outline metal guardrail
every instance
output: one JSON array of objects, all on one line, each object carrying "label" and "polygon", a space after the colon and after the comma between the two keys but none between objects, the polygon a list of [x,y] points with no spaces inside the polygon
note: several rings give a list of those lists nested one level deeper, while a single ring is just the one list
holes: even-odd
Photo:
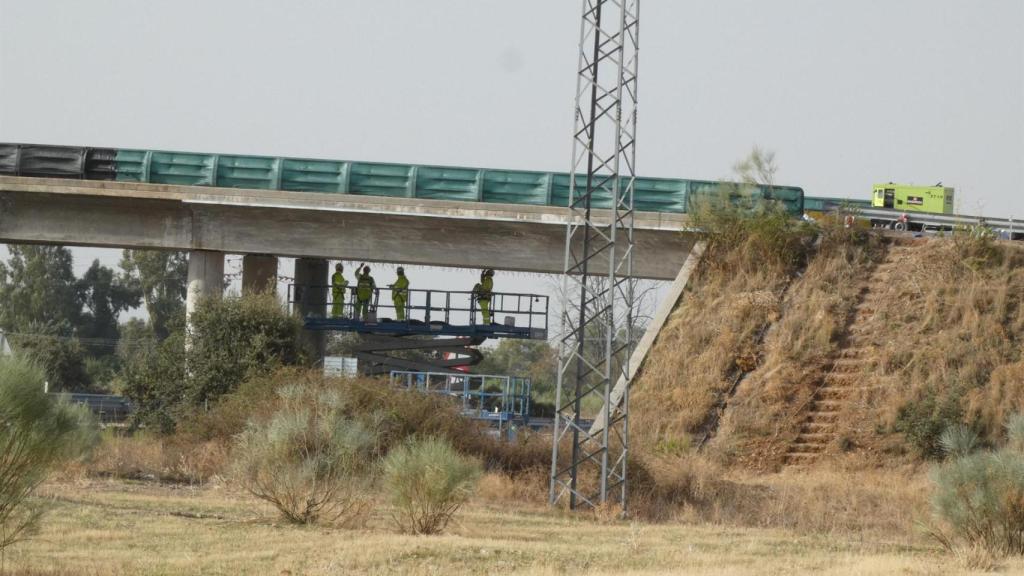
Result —
[{"label": "metal guardrail", "polygon": [[[191,152],[0,143],[0,174],[19,176],[54,177],[182,185],[363,195],[564,207],[568,206],[572,177],[565,173],[462,167],[201,153]],[[696,199],[717,195],[723,182],[703,180],[638,177],[633,181],[635,210],[645,212],[686,213]],[[790,213],[798,215],[803,211],[804,190],[791,186],[753,186],[750,191],[756,201],[780,201]],[[612,204],[611,189],[595,191],[594,208],[607,210]],[[585,186],[585,176],[577,175],[576,187]]]},{"label": "metal guardrail", "polygon": [[1013,218],[1000,218],[966,215],[929,213],[865,206],[863,202],[850,202],[837,200],[830,203],[818,198],[810,198],[812,206],[818,206],[817,211],[833,212],[840,211],[848,211],[866,219],[891,223],[903,221],[914,227],[929,230],[954,230],[958,228],[986,227],[1008,239],[1024,239],[1024,222]]},{"label": "metal guardrail", "polygon": [[1016,232],[1024,232],[1024,224],[1020,220],[962,215],[955,215],[902,211],[893,209],[879,208],[858,208],[857,212],[864,217],[891,220],[896,220],[905,214],[910,221],[938,226],[975,226],[980,225],[992,228],[1012,230]]},{"label": "metal guardrail", "polygon": [[54,396],[67,398],[70,403],[86,406],[97,418],[103,424],[111,424],[125,422],[135,409],[132,402],[125,397],[114,395],[83,393],[71,392],[53,393]]}]

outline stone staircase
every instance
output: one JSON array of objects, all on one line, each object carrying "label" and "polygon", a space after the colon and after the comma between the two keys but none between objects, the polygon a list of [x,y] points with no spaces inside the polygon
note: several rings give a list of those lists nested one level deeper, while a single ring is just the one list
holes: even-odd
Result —
[{"label": "stone staircase", "polygon": [[817,462],[836,439],[837,422],[841,414],[852,402],[876,386],[864,386],[861,376],[872,367],[874,360],[868,336],[868,325],[880,300],[889,291],[891,272],[901,265],[907,247],[896,244],[889,248],[884,261],[875,268],[858,295],[858,301],[852,312],[843,344],[832,361],[818,387],[805,407],[804,414],[797,436],[787,449],[784,459],[786,465],[806,465]]}]

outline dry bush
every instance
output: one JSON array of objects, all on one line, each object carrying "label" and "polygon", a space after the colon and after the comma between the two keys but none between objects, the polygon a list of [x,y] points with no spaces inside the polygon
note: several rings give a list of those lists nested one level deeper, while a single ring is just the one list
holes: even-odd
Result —
[{"label": "dry bush", "polygon": [[[927,479],[913,471],[853,470],[814,470],[791,474],[768,475],[743,473],[725,468],[706,457],[692,455],[632,461],[629,470],[630,478],[629,514],[637,519],[650,522],[683,521],[761,528],[780,528],[810,534],[857,534],[904,539],[913,536],[917,520],[927,511]],[[855,469],[860,463],[850,463]]]},{"label": "dry bush", "polygon": [[993,443],[996,439],[994,434],[1014,413],[1024,413],[1024,360],[999,366],[992,370],[987,385],[972,389],[966,393],[965,419],[975,424],[976,428],[984,431],[988,442]]},{"label": "dry bush", "polygon": [[217,440],[196,441],[193,437],[181,436],[161,437],[140,433],[129,436],[106,435],[86,464],[85,472],[89,475],[121,479],[154,480],[173,483],[202,484],[224,472],[228,463],[229,448],[225,442]]},{"label": "dry bush", "polygon": [[384,462],[384,486],[393,507],[393,519],[400,532],[416,534],[437,534],[445,529],[456,512],[472,495],[481,474],[480,466],[476,461],[459,454],[443,440],[428,438],[421,440],[413,438],[390,451]]},{"label": "dry bush", "polygon": [[516,475],[536,468],[550,465],[550,440],[541,436],[523,433],[515,442],[504,442],[492,437],[487,426],[460,415],[458,406],[446,396],[392,388],[386,380],[371,378],[325,378],[321,372],[292,368],[283,368],[274,373],[247,381],[235,392],[228,395],[212,409],[183,427],[186,436],[204,440],[228,440],[243,431],[249,418],[264,418],[277,411],[280,401],[277,392],[282,386],[297,383],[304,386],[335,390],[345,398],[345,412],[347,416],[358,420],[375,432],[374,456],[383,457],[391,448],[416,435],[446,438],[459,452],[479,458],[487,470],[501,470]]},{"label": "dry bush", "polygon": [[374,502],[365,494],[374,468],[372,453],[375,438],[373,430],[347,415],[346,400],[338,390],[294,384],[279,389],[280,407],[269,418],[251,421],[235,441],[233,477],[251,494],[274,505],[285,520],[298,524],[320,523],[345,527],[362,526]]},{"label": "dry bush", "polygon": [[482,476],[477,488],[476,494],[479,502],[491,505],[507,505],[511,504],[516,506],[531,505],[539,507],[547,505],[549,494],[550,468],[536,468],[520,472],[514,476],[507,473],[496,471],[488,472]]},{"label": "dry bush", "polygon": [[708,460],[693,454],[681,456],[669,456],[630,461],[629,470],[629,511],[631,515],[646,521],[662,522],[677,519],[712,519],[705,513],[720,506],[719,502],[731,500],[735,497],[737,486],[725,479],[721,468]]}]

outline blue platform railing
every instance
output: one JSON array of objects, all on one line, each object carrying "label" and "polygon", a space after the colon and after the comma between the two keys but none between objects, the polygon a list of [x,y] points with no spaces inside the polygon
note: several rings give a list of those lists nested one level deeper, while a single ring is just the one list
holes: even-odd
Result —
[{"label": "blue platform railing", "polygon": [[390,382],[392,386],[428,393],[448,396],[460,403],[462,415],[475,419],[488,422],[497,428],[500,436],[511,438],[514,433],[516,425],[529,426],[531,383],[530,378],[500,375],[438,373],[413,371],[391,371]]},{"label": "blue platform railing", "polygon": [[406,290],[406,301],[397,307],[391,288],[378,288],[374,290],[364,313],[356,298],[356,289],[350,286],[343,293],[343,299],[335,299],[331,286],[291,284],[288,289],[288,301],[303,310],[306,328],[316,330],[331,330],[376,333],[454,335],[540,339],[547,339],[549,296],[536,294],[494,292],[490,295],[490,322],[485,323],[480,302],[471,291],[426,290],[418,289]]}]

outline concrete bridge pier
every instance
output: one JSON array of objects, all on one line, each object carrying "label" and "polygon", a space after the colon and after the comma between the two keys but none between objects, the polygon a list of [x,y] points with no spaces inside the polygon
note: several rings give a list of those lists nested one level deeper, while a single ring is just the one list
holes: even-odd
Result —
[{"label": "concrete bridge pier", "polygon": [[[328,259],[320,258],[296,258],[295,263],[294,279],[295,283],[295,299],[296,303],[293,308],[293,313],[302,317],[325,317],[327,312]],[[306,330],[304,339],[308,350],[312,354],[311,363],[315,366],[321,366],[326,352],[326,332]]]},{"label": "concrete bridge pier", "polygon": [[260,293],[276,293],[277,283],[278,258],[272,255],[254,254],[243,255],[242,278],[242,293],[246,295]]},{"label": "concrete bridge pier", "polygon": [[201,250],[193,250],[189,252],[188,275],[188,286],[186,300],[186,319],[194,312],[200,300],[207,298],[221,298],[224,290],[224,253],[219,251]]}]

